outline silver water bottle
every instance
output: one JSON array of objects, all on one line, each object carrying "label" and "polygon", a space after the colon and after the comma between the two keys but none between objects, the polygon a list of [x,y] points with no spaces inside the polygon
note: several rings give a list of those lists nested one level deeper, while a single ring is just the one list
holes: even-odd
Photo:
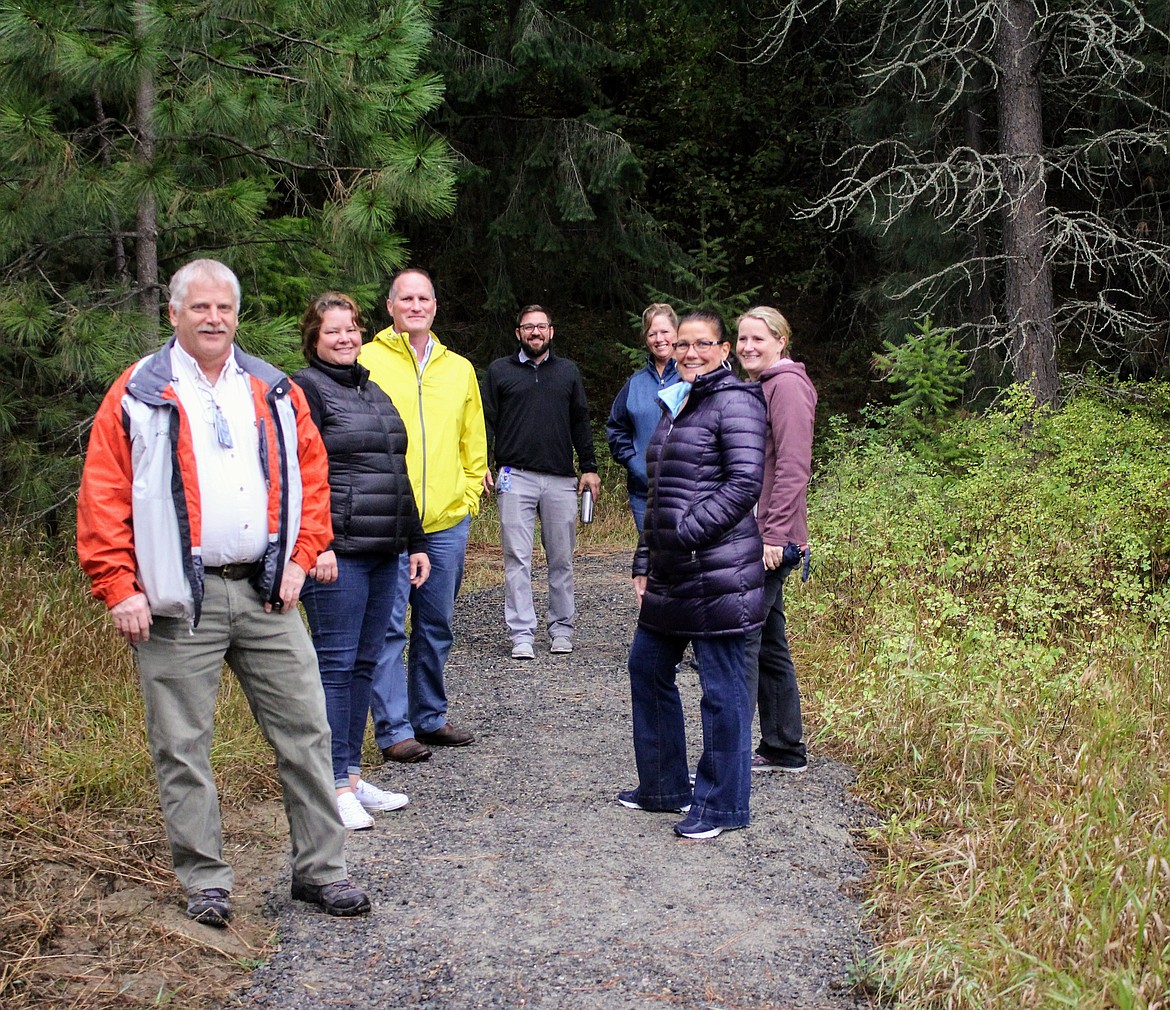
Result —
[{"label": "silver water bottle", "polygon": [[592,522],[594,510],[594,500],[592,491],[587,488],[582,493],[580,497],[580,519],[583,524],[588,524]]}]

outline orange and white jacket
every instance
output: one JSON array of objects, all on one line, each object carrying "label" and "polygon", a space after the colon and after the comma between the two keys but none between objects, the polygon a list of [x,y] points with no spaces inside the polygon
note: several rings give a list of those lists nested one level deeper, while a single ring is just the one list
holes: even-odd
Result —
[{"label": "orange and white jacket", "polygon": [[[111,607],[137,593],[145,592],[153,615],[187,618],[194,627],[199,621],[204,585],[201,539],[201,500],[189,422],[171,382],[171,339],[166,346],[127,369],[108,391],[95,417],[78,497],[78,551],[81,565],[92,581],[92,594]],[[285,565],[291,561],[308,571],[332,540],[327,456],[301,390],[275,367],[236,348],[235,356],[250,382],[259,433],[260,462],[268,488],[268,545],[253,585],[264,601],[276,603]]]}]

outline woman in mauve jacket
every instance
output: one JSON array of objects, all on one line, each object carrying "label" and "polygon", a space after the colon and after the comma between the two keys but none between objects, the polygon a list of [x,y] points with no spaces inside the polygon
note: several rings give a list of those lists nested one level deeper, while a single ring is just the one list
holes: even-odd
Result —
[{"label": "woman in mauve jacket", "polygon": [[361,778],[361,753],[370,707],[371,678],[392,618],[401,554],[409,551],[411,585],[422,585],[430,571],[423,530],[406,467],[407,431],[389,396],[369,380],[369,371],[357,362],[362,336],[359,307],[348,295],[328,291],[312,302],[302,318],[302,349],[310,366],[292,377],[303,390],[313,420],[320,431],[328,455],[333,539],[329,549],[320,555],[301,593],[320,667],[332,737],[332,759],[339,814],[347,829],[370,828],[374,823],[370,813],[395,810],[409,803],[407,795],[381,790]]},{"label": "woman in mauve jacket", "polygon": [[[645,524],[633,565],[634,587],[641,603],[638,625],[629,655],[637,787],[620,793],[617,799],[626,807],[651,811],[677,811],[686,815],[674,828],[684,838],[709,838],[749,822],[751,704],[744,675],[745,635],[763,623],[762,543],[752,512],[759,496],[764,462],[765,412],[760,390],[737,379],[726,366],[731,342],[717,313],[702,311],[685,316],[679,326],[674,354],[681,382],[662,390],[663,416],[647,450],[649,486]],[[677,666],[689,641],[694,651],[700,675],[703,748],[692,789],[689,781],[683,713],[676,682]]]},{"label": "woman in mauve jacket", "polygon": [[756,520],[763,539],[765,575],[765,624],[748,635],[747,668],[749,690],[760,711],[761,741],[752,760],[752,772],[803,773],[807,768],[798,683],[786,635],[783,595],[783,583],[808,554],[807,489],[811,471],[814,418],[817,394],[803,366],[790,358],[791,329],[786,319],[775,308],[760,306],[748,310],[737,322],[737,355],[749,378],[759,381],[764,394],[768,418],[763,487]]}]

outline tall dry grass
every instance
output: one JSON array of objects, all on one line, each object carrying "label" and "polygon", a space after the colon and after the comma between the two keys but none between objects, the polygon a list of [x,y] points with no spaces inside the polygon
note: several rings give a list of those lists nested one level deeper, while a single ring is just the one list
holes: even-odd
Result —
[{"label": "tall dry grass", "polygon": [[[159,813],[153,768],[146,745],[142,704],[129,648],[114,635],[104,608],[94,602],[72,554],[11,532],[0,540],[0,691],[0,896],[0,1003],[7,1007],[123,1007],[129,1005],[127,979],[152,979],[157,1000],[192,1007],[212,1005],[216,991],[198,983],[209,974],[198,944],[178,934],[163,934],[104,912],[103,901],[123,887],[145,887],[164,901],[178,893]],[[238,684],[226,676],[220,698],[213,761],[227,806],[275,793],[272,755],[255,727]]]}]

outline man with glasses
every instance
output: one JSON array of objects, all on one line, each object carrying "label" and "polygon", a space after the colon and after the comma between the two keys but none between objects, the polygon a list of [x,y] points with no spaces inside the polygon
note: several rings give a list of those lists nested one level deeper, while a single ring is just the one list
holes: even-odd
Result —
[{"label": "man with glasses", "polygon": [[127,369],[105,396],[93,424],[78,500],[78,554],[96,597],[106,603],[115,629],[134,648],[144,700],[148,735],[175,872],[187,893],[187,915],[198,922],[223,929],[231,918],[232,868],[224,861],[219,804],[210,758],[216,696],[225,659],[239,681],[276,758],[291,835],[292,897],[316,904],[332,915],[353,916],[370,912],[370,899],[347,879],[342,828],[334,797],[329,728],[315,653],[296,606],[305,580],[332,538],[326,452],[300,389],[276,368],[234,346],[241,287],[232,270],[215,260],[194,260],[171,279],[169,309],[174,335],[162,349]]},{"label": "man with glasses", "polygon": [[[495,479],[505,568],[505,619],[515,659],[533,659],[537,623],[531,585],[532,555],[536,517],[540,518],[542,543],[547,558],[549,595],[547,626],[553,654],[572,653],[575,611],[572,554],[575,544],[579,494],[587,489],[596,500],[600,492],[588,406],[581,374],[573,361],[554,355],[550,346],[555,332],[548,312],[537,304],[521,309],[515,331],[519,353],[492,361],[486,377],[483,400],[489,448],[493,447],[498,471]],[[579,479],[573,457],[575,451],[581,472]]]}]

